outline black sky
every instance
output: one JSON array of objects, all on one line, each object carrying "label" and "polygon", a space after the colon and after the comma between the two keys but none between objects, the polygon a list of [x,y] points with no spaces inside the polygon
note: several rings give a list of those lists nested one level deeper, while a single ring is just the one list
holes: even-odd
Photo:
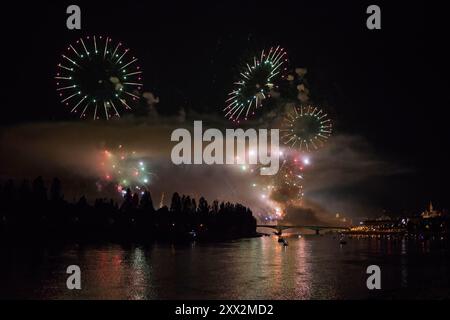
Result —
[{"label": "black sky", "polygon": [[[447,119],[440,116],[443,106],[431,102],[429,88],[442,88],[428,74],[429,62],[425,58],[424,4],[407,1],[374,2],[380,5],[382,10],[382,30],[370,31],[365,26],[367,5],[373,2],[356,1],[292,1],[137,1],[43,2],[25,5],[21,3],[9,5],[2,15],[3,44],[1,52],[3,79],[1,105],[3,131],[12,125],[23,122],[54,121],[69,119],[56,97],[53,77],[60,54],[66,45],[81,35],[102,34],[124,41],[141,61],[144,72],[145,90],[153,92],[162,99],[158,106],[160,112],[170,114],[181,108],[193,109],[200,112],[219,113],[227,93],[230,89],[237,69],[246,57],[267,47],[279,44],[288,50],[291,63],[295,66],[307,68],[312,92],[323,102],[332,107],[338,132],[364,136],[381,157],[410,169],[410,173],[388,178],[375,187],[386,188],[383,206],[397,209],[418,208],[433,199],[440,207],[448,207],[447,186],[449,158],[444,151],[448,144]],[[80,4],[82,11],[82,31],[68,31],[65,26],[65,10],[68,4]],[[375,186],[367,186],[368,191]]]}]

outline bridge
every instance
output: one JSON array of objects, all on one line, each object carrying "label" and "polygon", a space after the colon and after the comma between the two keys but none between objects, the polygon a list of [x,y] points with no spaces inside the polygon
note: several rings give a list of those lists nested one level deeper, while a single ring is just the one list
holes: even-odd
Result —
[{"label": "bridge", "polygon": [[289,225],[291,226],[283,225],[257,225],[257,227],[263,228],[270,228],[276,230],[275,234],[279,236],[281,236],[283,230],[291,229],[295,228],[300,229],[306,229],[315,231],[316,235],[320,235],[320,230],[349,230],[349,228],[345,227],[330,226],[326,226],[304,225]]}]

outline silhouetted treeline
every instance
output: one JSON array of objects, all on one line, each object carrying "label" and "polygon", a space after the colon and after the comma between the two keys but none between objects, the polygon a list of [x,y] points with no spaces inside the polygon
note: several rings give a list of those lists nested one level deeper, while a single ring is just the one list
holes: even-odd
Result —
[{"label": "silhouetted treeline", "polygon": [[11,238],[32,241],[41,239],[144,241],[158,239],[178,240],[183,239],[218,240],[254,236],[256,232],[256,221],[250,209],[238,204],[214,202],[210,205],[202,196],[198,201],[188,196],[181,196],[177,193],[173,194],[170,207],[155,209],[150,192],[133,193],[128,189],[121,203],[105,199],[96,199],[92,206],[84,196],[72,203],[64,199],[60,179],[54,178],[48,190],[41,176],[31,182],[23,181],[17,185],[11,180],[7,181],[0,186],[0,235],[5,238]]}]

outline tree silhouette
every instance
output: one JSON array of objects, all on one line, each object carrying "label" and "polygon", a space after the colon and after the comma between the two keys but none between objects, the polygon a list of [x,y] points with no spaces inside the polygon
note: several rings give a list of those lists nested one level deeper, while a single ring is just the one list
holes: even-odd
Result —
[{"label": "tree silhouette", "polygon": [[92,206],[84,195],[77,201],[70,203],[64,200],[61,180],[57,178],[52,179],[48,196],[43,177],[37,177],[31,184],[26,180],[19,184],[17,191],[13,180],[7,180],[0,189],[0,238],[7,235],[21,241],[34,241],[38,239],[69,239],[131,241],[146,241],[154,239],[181,240],[190,240],[194,235],[199,240],[224,239],[252,236],[256,233],[256,222],[249,209],[241,205],[236,204],[213,202],[210,207],[207,201],[203,196],[197,201],[189,195],[179,195],[176,191],[172,197],[170,210],[165,206],[155,210],[150,192],[144,191],[141,197],[136,193],[132,193],[131,189],[127,189],[120,207],[111,199],[101,198],[95,199]]},{"label": "tree silhouette", "polygon": [[203,197],[202,196],[199,200],[198,211],[202,214],[207,214],[209,211],[209,207],[207,202],[205,198]]},{"label": "tree silhouette", "polygon": [[132,208],[136,209],[139,205],[139,197],[138,193],[134,193],[132,197]]},{"label": "tree silhouette", "polygon": [[2,201],[7,209],[13,207],[16,199],[16,192],[13,180],[8,180],[5,185],[3,190],[3,194]]},{"label": "tree silhouette", "polygon": [[176,192],[175,192],[172,197],[171,205],[170,207],[170,211],[175,212],[180,212],[182,207],[181,204],[181,200],[179,194]]},{"label": "tree silhouette", "polygon": [[133,206],[133,196],[130,188],[127,188],[126,192],[124,196],[124,201],[120,209],[122,210],[120,211],[126,211],[130,210]]},{"label": "tree silhouette", "polygon": [[32,184],[32,186],[33,200],[38,203],[43,203],[47,201],[47,193],[44,182],[43,178],[40,176],[34,180]]},{"label": "tree silhouette", "polygon": [[29,181],[28,180],[24,180],[19,188],[19,199],[23,204],[27,204],[30,203],[32,196],[31,186]]},{"label": "tree silhouette", "polygon": [[154,212],[155,210],[153,204],[153,203],[150,192],[149,191],[145,191],[142,196],[141,199],[140,204],[140,208],[147,212],[147,211]]},{"label": "tree silhouette", "polygon": [[55,201],[59,201],[63,199],[61,182],[58,178],[54,178],[51,185],[50,190],[50,200]]}]

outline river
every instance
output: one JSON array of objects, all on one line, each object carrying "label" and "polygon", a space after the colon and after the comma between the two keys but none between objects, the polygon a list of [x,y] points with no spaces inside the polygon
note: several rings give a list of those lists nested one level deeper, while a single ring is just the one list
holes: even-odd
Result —
[{"label": "river", "polygon": [[[196,243],[175,245],[159,243],[146,246],[109,244],[83,245],[22,246],[0,245],[0,299],[355,299],[378,298],[449,298],[450,251],[440,242],[418,242],[410,240],[349,239],[346,245],[340,245],[338,240],[330,236],[318,236],[288,237],[289,246],[282,246],[274,236],[239,240],[221,243]],[[380,266],[382,290],[369,291],[366,286],[366,267],[374,264]],[[82,290],[67,290],[66,285],[66,268],[70,265],[78,265],[81,269]]]}]

